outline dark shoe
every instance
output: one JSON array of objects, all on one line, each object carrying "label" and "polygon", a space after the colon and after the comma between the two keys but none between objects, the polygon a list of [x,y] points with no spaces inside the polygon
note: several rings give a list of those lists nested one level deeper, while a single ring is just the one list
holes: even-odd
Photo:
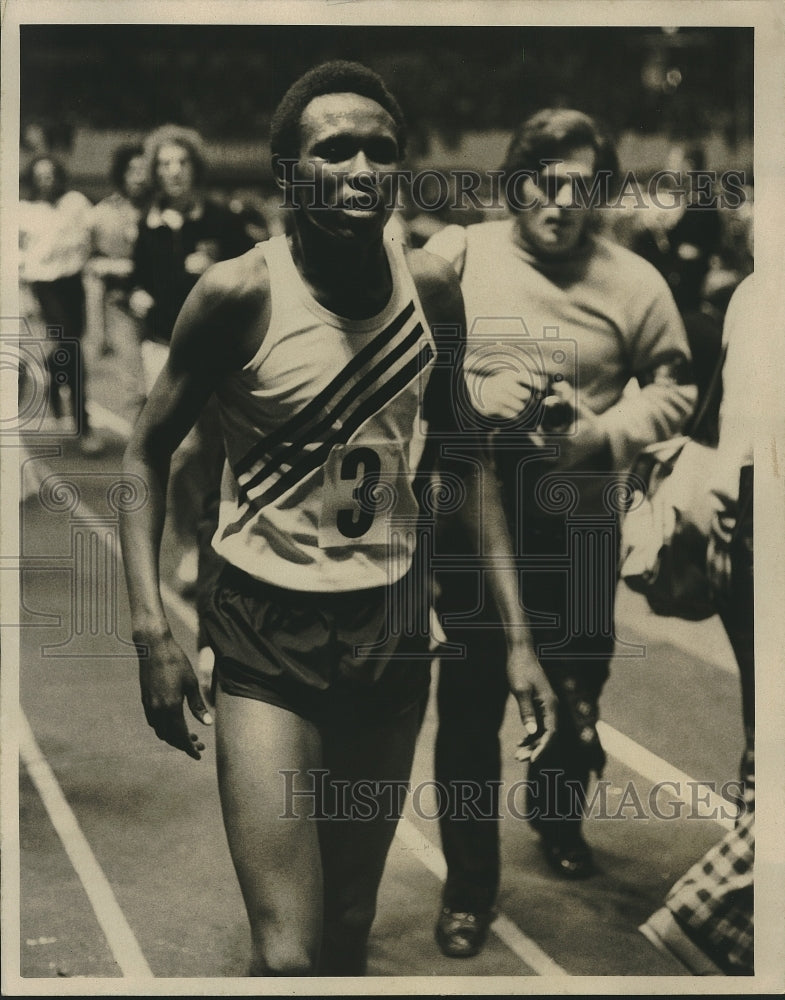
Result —
[{"label": "dark shoe", "polygon": [[476,956],[484,945],[493,916],[492,912],[478,913],[453,911],[445,907],[440,914],[435,931],[435,937],[441,951],[447,957],[464,958]]},{"label": "dark shoe", "polygon": [[542,847],[548,864],[557,874],[566,879],[577,880],[589,877],[595,872],[595,868],[591,849],[581,837],[572,840],[567,844],[561,843],[540,833]]}]

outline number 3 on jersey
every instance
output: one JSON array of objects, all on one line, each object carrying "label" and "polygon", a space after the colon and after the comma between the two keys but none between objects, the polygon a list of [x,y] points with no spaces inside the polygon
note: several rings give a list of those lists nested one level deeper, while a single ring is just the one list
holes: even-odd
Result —
[{"label": "number 3 on jersey", "polygon": [[388,443],[334,446],[324,467],[323,502],[319,526],[319,544],[321,548],[352,545],[378,545],[387,542],[390,518],[416,514],[416,503],[404,469],[402,452]]},{"label": "number 3 on jersey", "polygon": [[345,454],[340,467],[340,477],[342,481],[357,482],[357,486],[352,491],[352,499],[355,503],[355,508],[342,508],[337,511],[336,524],[339,531],[345,538],[352,539],[360,538],[370,530],[382,498],[379,491],[379,485],[381,474],[381,461],[376,451],[368,447],[358,447]]}]

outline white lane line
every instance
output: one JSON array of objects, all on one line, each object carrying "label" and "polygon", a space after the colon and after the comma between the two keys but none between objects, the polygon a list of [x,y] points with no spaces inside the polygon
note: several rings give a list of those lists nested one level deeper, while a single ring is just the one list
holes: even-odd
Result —
[{"label": "white lane line", "polygon": [[599,721],[596,726],[603,745],[609,754],[621,763],[635,771],[653,784],[666,783],[669,797],[679,800],[692,808],[700,808],[700,815],[713,820],[726,829],[732,829],[734,825],[735,810],[731,802],[716,793],[704,782],[697,782],[686,774],[603,721]]},{"label": "white lane line", "polygon": [[[564,976],[570,975],[546,954],[536,943],[525,935],[515,923],[502,913],[499,914],[489,928],[506,946],[539,975]],[[414,855],[441,882],[445,882],[447,871],[446,865],[442,852],[404,816],[397,825],[396,836],[406,849]]]},{"label": "white lane line", "polygon": [[[153,974],[101,868],[63,792],[51,767],[37,744],[29,722],[20,706],[20,757],[34,785],[88,898],[115,960],[125,977],[140,977],[153,978]],[[198,617],[194,609],[164,583],[161,588],[163,598],[177,616],[190,630],[197,631]],[[113,417],[111,413],[100,408],[100,426],[105,426],[122,433],[131,428],[121,417],[113,427],[106,416]]]},{"label": "white lane line", "polygon": [[101,868],[65,797],[51,768],[38,745],[26,716],[20,707],[19,713],[20,733],[20,756],[91,904],[96,917],[115,959],[124,977],[140,977],[153,978],[153,974]]}]

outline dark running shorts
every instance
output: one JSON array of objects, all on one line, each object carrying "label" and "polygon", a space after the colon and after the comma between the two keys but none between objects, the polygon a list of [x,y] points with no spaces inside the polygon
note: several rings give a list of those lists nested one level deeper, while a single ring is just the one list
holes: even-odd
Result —
[{"label": "dark running shorts", "polygon": [[[259,700],[281,707],[320,725],[392,719],[416,705],[424,705],[428,692],[431,662],[427,609],[419,614],[419,627],[412,621],[413,613],[405,614],[412,595],[412,573],[393,586],[348,592],[316,593],[288,590],[259,581],[227,564],[219,578],[212,603],[203,613],[203,628],[215,655],[214,682],[227,694]],[[410,618],[405,628],[389,626],[402,615]]]}]

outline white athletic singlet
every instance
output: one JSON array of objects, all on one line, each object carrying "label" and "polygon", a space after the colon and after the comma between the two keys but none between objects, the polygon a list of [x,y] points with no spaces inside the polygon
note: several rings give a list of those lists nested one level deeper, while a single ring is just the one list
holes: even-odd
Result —
[{"label": "white athletic singlet", "polygon": [[425,445],[420,403],[437,352],[399,243],[384,240],[393,280],[392,296],[383,311],[369,319],[351,320],[335,315],[315,301],[296,269],[284,235],[258,245],[264,253],[270,275],[271,316],[268,330],[256,355],[243,369],[225,379],[217,394],[227,457],[223,473],[219,524],[212,543],[219,555],[253,577],[289,589],[309,591],[349,591],[390,584],[408,572],[415,545],[414,525],[419,511],[411,485]]}]

